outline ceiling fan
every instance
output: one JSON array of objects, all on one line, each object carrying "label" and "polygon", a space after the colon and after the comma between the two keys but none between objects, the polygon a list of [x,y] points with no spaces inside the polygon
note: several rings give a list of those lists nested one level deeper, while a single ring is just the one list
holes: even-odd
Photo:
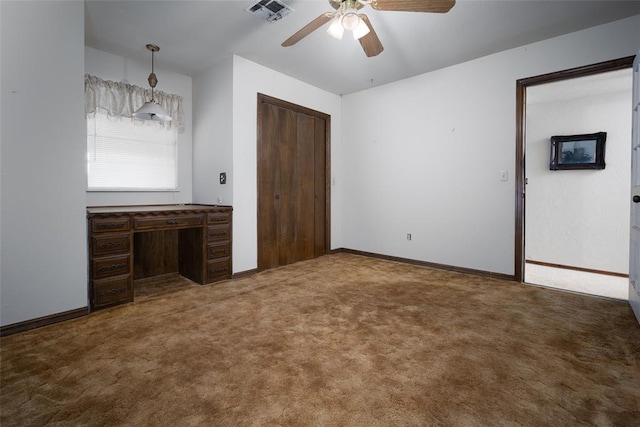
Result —
[{"label": "ceiling fan", "polygon": [[292,46],[328,22],[333,21],[326,32],[338,39],[341,39],[345,29],[353,31],[353,37],[359,41],[367,57],[372,57],[381,53],[384,49],[371,23],[366,15],[358,11],[369,4],[374,10],[388,11],[447,13],[454,5],[456,0],[328,0],[330,5],[337,11],[322,14],[305,26],[282,43],[283,47]]}]

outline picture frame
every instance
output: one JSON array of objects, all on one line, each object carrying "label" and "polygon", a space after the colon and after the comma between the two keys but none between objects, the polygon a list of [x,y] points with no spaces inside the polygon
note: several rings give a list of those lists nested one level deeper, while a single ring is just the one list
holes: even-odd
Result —
[{"label": "picture frame", "polygon": [[553,136],[550,138],[551,146],[551,151],[550,170],[568,170],[591,169],[605,169],[605,154],[606,132],[596,132],[598,133],[560,136]]}]

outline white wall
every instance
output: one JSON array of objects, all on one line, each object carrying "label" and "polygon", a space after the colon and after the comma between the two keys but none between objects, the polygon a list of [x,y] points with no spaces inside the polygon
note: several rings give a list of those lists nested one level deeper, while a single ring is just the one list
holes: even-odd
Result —
[{"label": "white wall", "polygon": [[87,306],[87,256],[85,196],[85,165],[86,129],[83,110],[84,6],[82,2],[23,2],[1,1],[0,5],[1,15],[1,102],[2,106],[1,147],[1,245],[0,273],[2,286],[0,290],[0,324],[6,325]]},{"label": "white wall", "polygon": [[[507,51],[343,97],[342,109],[349,114],[343,125],[343,176],[343,247],[468,268],[514,275],[515,197],[515,86],[518,79],[636,54],[640,45],[640,15],[634,17]],[[508,172],[509,182],[499,181],[503,169]],[[414,237],[410,242],[405,239],[408,232]]]},{"label": "white wall", "polygon": [[[632,73],[630,68],[616,73],[627,82],[626,90],[613,92],[598,88],[599,80],[587,77],[579,79],[591,95],[558,100],[547,97],[527,104],[526,163],[527,187],[526,220],[526,259],[564,265],[628,274],[629,270],[629,233],[630,215],[629,206],[631,158],[630,153],[631,121]],[[605,162],[605,170],[579,170],[549,171],[550,147],[549,138],[554,135],[569,135],[607,131]],[[561,81],[548,84],[552,87],[534,86],[527,89],[527,98],[540,98],[534,93],[543,91],[554,97],[563,92],[563,88],[578,82]]]},{"label": "white wall", "polygon": [[342,122],[341,98],[337,95],[324,91],[284,75],[237,56],[233,57],[233,204],[234,208],[233,247],[233,269],[235,273],[257,268],[257,146],[257,94],[261,93],[331,115],[331,248],[341,247],[341,217],[342,207],[341,198],[342,140],[341,136]]},{"label": "white wall", "polygon": [[[155,72],[158,78],[157,90],[182,96],[184,104],[185,130],[178,135],[178,191],[142,192],[105,192],[87,191],[87,206],[99,206],[163,204],[192,203],[192,119],[193,115],[192,102],[192,81],[191,77],[161,69],[162,47],[155,57]],[[119,56],[88,47],[85,50],[84,72],[108,80],[133,84],[143,87],[148,87],[147,79],[151,69],[151,56],[149,52],[149,62],[141,62]],[[86,134],[84,151],[86,151]]]},{"label": "white wall", "polygon": [[[193,199],[195,203],[229,205],[233,205],[233,96],[232,92],[233,84],[233,62],[231,57],[228,61],[213,68],[194,78],[194,117],[193,121],[194,131],[193,162]],[[223,186],[219,182],[219,175],[223,171],[227,176],[227,182]]]}]

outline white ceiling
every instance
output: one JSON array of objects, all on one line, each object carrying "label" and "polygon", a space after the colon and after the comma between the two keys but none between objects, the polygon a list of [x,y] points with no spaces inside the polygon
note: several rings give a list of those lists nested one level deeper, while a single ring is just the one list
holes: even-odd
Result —
[{"label": "white ceiling", "polygon": [[235,0],[163,1],[144,0],[128,1],[85,0],[85,45],[129,58],[148,62],[150,54],[144,46],[148,43],[158,44],[162,50],[155,56],[156,66],[193,77],[235,54],[333,93],[346,94],[471,60],[493,53],[630,16],[640,14],[640,1],[601,1],[459,0],[449,13],[441,14],[376,11],[369,7],[361,9],[369,18],[386,50],[372,59],[365,56],[359,43],[346,33],[342,41],[335,40],[325,33],[326,25],[292,47],[284,48],[280,46],[282,42],[320,14],[334,10],[327,0],[281,0],[295,10],[280,21],[269,23],[245,11],[258,1]]}]

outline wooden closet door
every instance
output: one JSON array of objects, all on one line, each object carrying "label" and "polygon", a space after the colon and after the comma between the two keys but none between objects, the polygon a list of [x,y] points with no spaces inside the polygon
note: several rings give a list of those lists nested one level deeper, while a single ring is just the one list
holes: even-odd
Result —
[{"label": "wooden closet door", "polygon": [[327,126],[328,118],[323,118],[315,117],[314,130],[315,134],[314,141],[314,224],[315,233],[314,252],[314,257],[318,257],[326,254],[330,247],[329,240],[329,198],[328,167],[329,161],[327,157],[328,151],[328,142],[327,131],[330,126]]},{"label": "wooden closet door", "polygon": [[326,121],[318,117],[267,102],[261,102],[259,108],[258,173],[258,268],[262,270],[313,258],[326,253]]},{"label": "wooden closet door", "polygon": [[258,266],[260,270],[272,268],[279,265],[279,236],[280,232],[279,221],[280,174],[275,172],[280,171],[280,158],[278,145],[269,141],[280,141],[281,124],[280,109],[266,103],[260,103],[259,143],[257,149],[258,175]]}]

